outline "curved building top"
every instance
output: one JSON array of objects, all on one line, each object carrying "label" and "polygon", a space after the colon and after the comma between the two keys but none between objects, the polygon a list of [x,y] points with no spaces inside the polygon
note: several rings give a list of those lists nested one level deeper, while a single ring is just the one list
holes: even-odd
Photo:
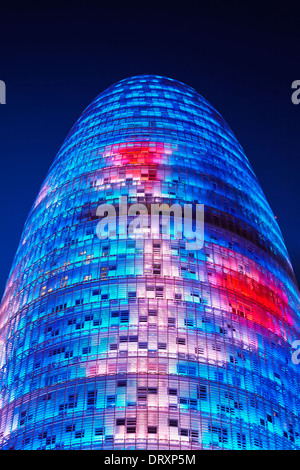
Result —
[{"label": "curved building top", "polygon": [[[186,180],[195,187],[195,191],[190,193],[190,197],[217,211],[221,209],[235,221],[240,220],[241,230],[253,231],[255,240],[279,260],[284,268],[295,281],[289,257],[277,222],[250,164],[234,134],[223,118],[210,103],[192,88],[173,79],[154,75],[143,75],[132,77],[119,81],[97,96],[81,115],[67,136],[50,170],[28,220],[37,220],[38,204],[57,187],[67,185],[71,174],[78,177],[105,168],[129,165],[154,164],[171,170],[173,175],[169,178],[172,183],[177,182],[177,190],[184,190]],[[164,195],[172,197],[167,187]],[[164,173],[164,179],[168,182],[168,177]]]}]

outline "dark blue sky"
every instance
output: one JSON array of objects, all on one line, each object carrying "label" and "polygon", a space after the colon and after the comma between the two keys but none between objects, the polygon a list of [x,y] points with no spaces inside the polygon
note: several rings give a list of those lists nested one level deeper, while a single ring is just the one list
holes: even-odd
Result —
[{"label": "dark blue sky", "polygon": [[97,95],[114,82],[129,76],[146,73],[164,75],[181,81],[193,87],[216,107],[234,131],[254,169],[270,204],[278,219],[299,283],[300,277],[300,254],[298,205],[300,198],[299,176],[300,172],[299,143],[300,106],[291,103],[291,83],[300,78],[300,9],[285,1],[282,6],[239,2],[169,2],[161,0],[132,3],[98,2],[98,7],[88,2],[62,2],[58,5],[26,1],[20,6],[15,2],[1,6],[0,55],[0,79],[5,81],[7,88],[7,105],[0,105],[0,224],[0,296],[3,291],[26,217],[50,166],[66,135],[83,110]]}]

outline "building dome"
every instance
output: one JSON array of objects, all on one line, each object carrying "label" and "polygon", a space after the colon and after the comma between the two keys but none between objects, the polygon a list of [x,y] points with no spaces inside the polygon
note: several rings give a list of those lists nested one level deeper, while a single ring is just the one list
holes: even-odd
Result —
[{"label": "building dome", "polygon": [[[50,169],[28,216],[5,290],[0,311],[0,355],[1,363],[0,440],[2,449],[299,449],[299,390],[300,366],[292,362],[292,343],[299,338],[299,294],[290,260],[277,222],[242,148],[228,125],[210,103],[190,87],[170,78],[142,75],[122,80],[101,93],[84,111],[67,136]],[[130,214],[124,218],[119,207],[121,198],[128,205],[140,204],[149,209],[153,204],[202,206],[204,213],[204,239],[200,249],[188,249],[185,236],[178,238],[172,230],[167,235],[161,223],[155,236],[131,237],[117,229],[115,235],[108,232],[106,238],[99,236],[99,206],[105,204],[115,208],[117,221],[125,220],[126,227],[133,220]]]}]

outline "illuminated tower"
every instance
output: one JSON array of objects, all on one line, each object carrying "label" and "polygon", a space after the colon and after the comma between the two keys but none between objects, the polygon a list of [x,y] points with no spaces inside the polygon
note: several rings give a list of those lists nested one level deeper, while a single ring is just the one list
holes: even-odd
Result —
[{"label": "illuminated tower", "polygon": [[[1,449],[289,449],[299,448],[299,366],[292,362],[292,342],[299,338],[299,296],[291,264],[277,223],[250,165],[233,133],[217,111],[190,87],[171,79],[146,75],[122,80],[99,95],[82,114],[70,132],[57,155],[27,219],[7,284],[0,311],[1,383]],[[122,195],[129,203],[205,204],[205,242],[202,249],[188,251],[184,240],[159,235],[139,240],[117,236],[101,240],[97,235],[97,207],[104,203],[117,206]]]}]

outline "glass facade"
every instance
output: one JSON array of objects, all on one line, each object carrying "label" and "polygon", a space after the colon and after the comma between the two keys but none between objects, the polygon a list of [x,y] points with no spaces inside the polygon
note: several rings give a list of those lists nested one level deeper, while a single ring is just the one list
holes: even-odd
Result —
[{"label": "glass facade", "polygon": [[[292,341],[299,339],[299,294],[289,257],[278,225],[243,150],[223,118],[205,99],[188,86],[168,78],[145,75],[122,80],[99,95],[82,114],[66,138],[51,167],[27,219],[7,284],[0,311],[1,449],[299,449],[299,385],[300,366],[292,362]],[[104,202],[118,206],[121,197],[126,197],[129,204],[205,204],[204,244],[202,249],[188,251],[184,239],[164,235],[162,225],[157,236],[135,239],[121,235],[100,239],[97,234],[97,207]]]}]

